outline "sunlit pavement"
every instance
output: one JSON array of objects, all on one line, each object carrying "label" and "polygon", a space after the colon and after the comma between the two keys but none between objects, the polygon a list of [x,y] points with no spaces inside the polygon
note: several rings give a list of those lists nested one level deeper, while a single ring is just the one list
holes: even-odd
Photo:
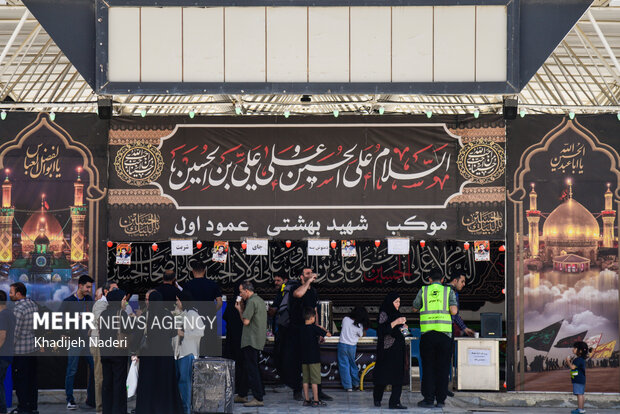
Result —
[{"label": "sunlit pavement", "polygon": [[[416,404],[421,400],[421,395],[416,392],[403,391],[401,401],[403,405],[407,406],[408,410],[388,410],[389,393],[385,394],[381,409],[373,406],[372,390],[350,393],[340,390],[325,390],[328,394],[334,397],[334,401],[328,403],[326,407],[317,408],[307,407],[302,407],[301,402],[294,401],[291,392],[283,392],[279,393],[271,392],[268,387],[264,401],[265,406],[261,408],[246,408],[239,404],[235,404],[234,413],[345,413],[357,414],[390,412],[429,413],[503,413],[543,413],[547,414],[568,413],[577,406],[574,396],[567,394],[557,395],[557,399],[565,402],[565,408],[507,407],[481,407],[475,406],[467,407],[457,392],[455,399],[447,398],[446,405],[443,409],[434,408],[430,409],[418,408]],[[42,414],[50,414],[69,413],[65,406],[60,404],[41,404],[38,411]],[[607,414],[620,412],[620,397],[618,397],[619,402],[615,409],[599,409],[586,406],[587,413],[592,414],[598,413]],[[95,413],[94,409],[77,409],[75,413]],[[130,409],[136,404],[131,400],[129,405]]]}]

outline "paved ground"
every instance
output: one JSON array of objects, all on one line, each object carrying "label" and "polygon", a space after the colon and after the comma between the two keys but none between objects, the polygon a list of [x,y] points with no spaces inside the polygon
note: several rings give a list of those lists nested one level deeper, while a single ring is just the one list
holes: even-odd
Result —
[{"label": "paved ground", "polygon": [[[571,382],[567,380],[567,370],[554,370],[556,371],[530,372],[525,373],[525,390],[548,391],[558,391],[567,392],[572,390]],[[620,392],[620,368],[589,368],[587,371],[587,376],[586,395],[590,389],[600,392]]]},{"label": "paved ground", "polygon": [[[384,407],[380,409],[372,407],[372,391],[348,393],[343,391],[327,390],[329,394],[334,397],[334,401],[324,408],[314,408],[302,407],[300,403],[292,400],[291,392],[280,393],[268,392],[265,398],[265,407],[260,409],[245,408],[239,404],[235,405],[234,413],[242,414],[259,413],[263,414],[290,413],[301,414],[326,413],[372,414],[401,412],[418,413],[449,413],[453,414],[462,413],[470,414],[475,413],[485,414],[494,413],[517,413],[521,414],[532,413],[557,414],[562,413],[567,414],[575,407],[565,408],[498,408],[494,407],[484,408],[477,407],[463,408],[456,407],[450,403],[449,398],[446,406],[443,410],[437,409],[420,409],[415,405],[421,398],[420,393],[403,392],[402,403],[410,408],[405,411],[395,411],[387,409],[387,402],[388,392],[384,397]],[[94,410],[83,409],[75,411],[68,411],[62,404],[41,404],[38,411],[42,414],[94,413]],[[599,413],[604,414],[618,413],[617,409],[604,409],[590,408],[586,407],[589,414]],[[567,395],[567,401],[572,403],[575,399]],[[133,407],[134,403],[130,401],[130,407]],[[156,414],[169,414],[167,413],[152,413]]]}]

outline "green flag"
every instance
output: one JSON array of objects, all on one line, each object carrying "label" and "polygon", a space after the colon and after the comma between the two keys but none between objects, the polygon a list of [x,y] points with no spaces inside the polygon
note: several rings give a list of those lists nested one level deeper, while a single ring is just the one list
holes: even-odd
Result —
[{"label": "green flag", "polygon": [[559,348],[572,348],[575,342],[584,341],[585,338],[587,334],[587,330],[578,334],[563,338],[558,341],[554,346],[554,347]]},{"label": "green flag", "polygon": [[563,321],[561,320],[539,331],[533,332],[525,333],[524,340],[524,347],[530,347],[537,350],[548,352],[551,348],[559,331]]}]

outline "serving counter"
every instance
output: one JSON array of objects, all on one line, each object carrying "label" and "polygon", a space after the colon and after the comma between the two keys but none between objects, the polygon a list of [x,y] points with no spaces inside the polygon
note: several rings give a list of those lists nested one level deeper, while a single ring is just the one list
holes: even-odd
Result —
[{"label": "serving counter", "polygon": [[[327,388],[341,388],[337,354],[337,347],[339,340],[338,336],[325,337],[325,341],[321,345],[321,365],[322,385]],[[373,385],[373,370],[376,359],[376,355],[377,337],[361,337],[357,346],[356,359],[360,374],[360,378],[364,372],[363,384],[364,388],[371,388]],[[266,346],[259,356],[259,361],[263,382],[266,384],[274,384],[279,382],[279,378],[275,368],[274,351],[274,337],[268,337]],[[411,341],[415,338],[411,337],[406,337],[406,349],[405,374],[404,383],[411,391]]]}]

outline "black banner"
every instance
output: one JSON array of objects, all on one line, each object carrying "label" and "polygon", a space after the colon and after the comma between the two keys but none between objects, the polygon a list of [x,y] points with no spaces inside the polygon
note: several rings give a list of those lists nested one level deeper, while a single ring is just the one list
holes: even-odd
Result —
[{"label": "black banner", "polygon": [[248,256],[239,242],[230,243],[226,262],[222,263],[212,260],[213,242],[203,242],[202,249],[194,252],[194,256],[171,256],[170,242],[157,243],[157,251],[153,251],[151,243],[132,243],[132,265],[117,265],[115,247],[108,249],[108,274],[110,279],[118,282],[122,289],[136,293],[143,293],[162,282],[164,268],[176,269],[177,279],[181,285],[191,278],[191,265],[200,259],[206,266],[207,277],[216,281],[230,294],[234,284],[247,280],[252,281],[260,294],[267,298],[274,294],[272,287],[273,276],[278,275],[297,279],[304,266],[311,266],[319,275],[316,284],[320,294],[325,300],[332,300],[335,306],[369,305],[380,305],[384,294],[396,289],[403,294],[403,301],[410,305],[420,286],[428,282],[430,270],[437,266],[446,274],[461,273],[466,275],[466,285],[460,297],[462,309],[477,309],[487,301],[498,303],[503,301],[504,275],[504,253],[499,251],[502,242],[491,242],[491,262],[475,262],[473,248],[465,251],[461,242],[427,242],[424,248],[418,244],[412,245],[408,255],[388,255],[385,240],[377,247],[373,241],[365,240],[356,242],[357,257],[342,257],[340,245],[330,251],[330,255],[322,257],[307,257],[307,241],[294,241],[288,248],[283,240],[269,243],[268,256]]},{"label": "black banner", "polygon": [[297,125],[220,123],[176,124],[162,128],[160,124],[116,119],[112,122],[110,155],[114,162],[110,180],[110,235],[115,241],[156,240],[193,237],[204,240],[238,240],[251,236],[287,239],[321,237],[358,239],[400,236],[418,239],[499,239],[503,237],[504,215],[503,202],[504,128],[493,128],[488,137],[463,138],[442,123],[329,124],[312,122]]}]

